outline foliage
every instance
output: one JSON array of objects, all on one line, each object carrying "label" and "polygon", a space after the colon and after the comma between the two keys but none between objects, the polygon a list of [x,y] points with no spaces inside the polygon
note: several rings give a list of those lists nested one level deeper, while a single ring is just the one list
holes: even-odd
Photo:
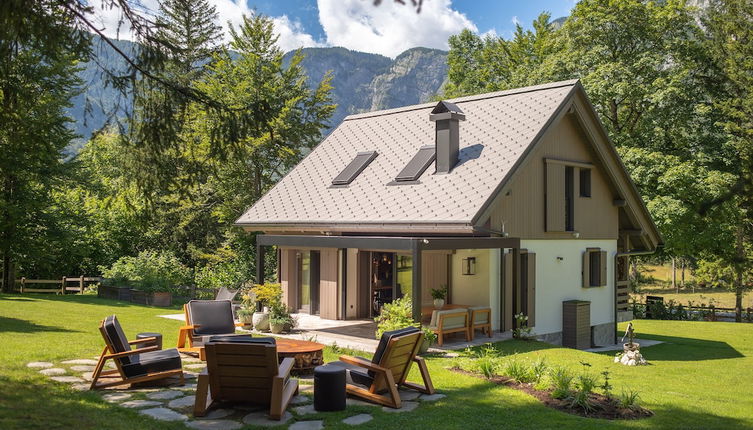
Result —
[{"label": "foliage", "polygon": [[438,338],[437,334],[432,330],[427,327],[423,327],[422,329],[424,336],[425,341],[430,345],[432,345],[436,343]]},{"label": "foliage", "polygon": [[373,319],[377,324],[377,329],[375,335],[376,339],[380,339],[384,332],[401,329],[411,326],[420,327],[413,319],[412,314],[412,300],[408,297],[402,297],[384,305],[381,310],[381,313]]},{"label": "foliage", "polygon": [[278,301],[270,306],[270,313],[269,320],[270,324],[286,326],[290,327],[291,329],[294,328],[297,322],[295,318],[291,315],[286,305]]},{"label": "foliage", "polygon": [[431,289],[431,295],[433,299],[438,300],[445,300],[448,292],[447,285],[443,285],[439,287],[441,288],[435,289]]},{"label": "foliage", "polygon": [[235,261],[223,261],[197,268],[195,272],[195,284],[197,288],[209,290],[217,290],[222,287],[233,289],[237,289],[241,285],[247,280],[247,275],[245,270]]},{"label": "foliage", "polygon": [[282,288],[280,283],[265,283],[263,284],[255,284],[251,289],[256,301],[262,305],[270,307],[270,309],[282,303]]},{"label": "foliage", "polygon": [[102,275],[115,285],[125,284],[147,292],[176,292],[176,287],[184,286],[191,281],[191,271],[180,263],[178,259],[171,253],[148,250],[140,253],[134,257],[121,257],[109,268],[101,267]]},{"label": "foliage", "polygon": [[513,331],[513,338],[525,340],[532,339],[533,335],[532,328],[528,327],[528,316],[521,312],[515,315],[514,317],[516,321],[516,327]]},{"label": "foliage", "polygon": [[640,407],[639,402],[639,393],[640,392],[628,389],[622,391],[618,398],[618,403],[620,407],[629,409],[633,410]]},{"label": "foliage", "polygon": [[565,399],[571,397],[572,387],[574,377],[569,370],[563,367],[555,367],[550,369],[549,373],[549,377],[552,383],[552,397],[558,399]]},{"label": "foliage", "polygon": [[591,396],[598,383],[596,377],[588,373],[582,373],[576,377],[575,389],[572,393],[569,399],[571,407],[578,407],[586,411],[590,411],[594,408]]}]

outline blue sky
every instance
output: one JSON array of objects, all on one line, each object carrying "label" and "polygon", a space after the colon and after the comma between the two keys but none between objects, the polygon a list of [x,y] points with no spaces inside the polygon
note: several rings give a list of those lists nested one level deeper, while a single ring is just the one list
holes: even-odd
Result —
[{"label": "blue sky", "polygon": [[[576,0],[423,0],[423,9],[419,15],[410,5],[410,0],[405,0],[406,5],[401,5],[391,0],[383,0],[379,6],[374,6],[373,0],[207,0],[216,7],[219,14],[218,20],[223,26],[240,24],[243,15],[260,13],[273,18],[280,45],[285,51],[303,47],[343,46],[349,49],[395,57],[407,49],[418,46],[441,49],[447,49],[447,38],[467,28],[479,34],[491,34],[507,38],[511,36],[518,21],[524,28],[530,28],[532,21],[543,11],[551,12],[552,20],[569,14]],[[118,10],[100,10],[96,14],[104,28],[112,35],[116,26]],[[139,0],[146,10],[158,10],[158,0]],[[128,31],[121,31],[118,36],[128,38]]]}]

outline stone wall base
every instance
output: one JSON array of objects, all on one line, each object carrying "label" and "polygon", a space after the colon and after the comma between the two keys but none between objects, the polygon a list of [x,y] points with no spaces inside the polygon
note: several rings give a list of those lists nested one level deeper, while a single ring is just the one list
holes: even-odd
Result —
[{"label": "stone wall base", "polygon": [[[608,323],[591,326],[591,344],[594,346],[599,346],[612,345],[616,343],[616,334],[614,330],[614,323]],[[562,345],[562,332],[556,332],[554,333],[543,334],[535,336],[537,340],[555,345]]]}]

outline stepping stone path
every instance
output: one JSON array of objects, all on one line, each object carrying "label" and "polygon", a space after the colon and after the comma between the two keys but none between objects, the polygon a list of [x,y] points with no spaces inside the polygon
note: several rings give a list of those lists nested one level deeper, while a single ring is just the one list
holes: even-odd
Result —
[{"label": "stepping stone path", "polygon": [[281,420],[270,420],[266,412],[254,412],[247,415],[243,418],[243,423],[248,425],[268,427],[273,426],[281,425],[286,423],[293,418],[292,414],[286,411]]},{"label": "stepping stone path", "polygon": [[168,408],[161,407],[159,408],[147,409],[143,409],[138,412],[141,414],[146,415],[161,421],[185,421],[189,419],[186,415],[180,414]]},{"label": "stepping stone path", "polygon": [[369,414],[361,414],[349,417],[342,420],[343,423],[349,425],[358,425],[363,424],[372,420],[373,416]]},{"label": "stepping stone path", "polygon": [[300,421],[296,422],[288,427],[289,430],[319,430],[324,428],[323,421],[320,420],[316,421]]},{"label": "stepping stone path", "polygon": [[308,405],[295,407],[294,410],[298,415],[307,415],[312,414],[317,412],[314,408],[314,404],[310,404]]},{"label": "stepping stone path", "polygon": [[63,375],[67,373],[65,369],[59,368],[48,368],[41,370],[38,372],[46,376],[58,376]]},{"label": "stepping stone path", "polygon": [[180,391],[168,390],[166,391],[158,391],[153,393],[149,393],[146,397],[152,400],[169,400],[174,399],[180,397],[185,394]]},{"label": "stepping stone path", "polygon": [[121,406],[128,408],[132,408],[132,409],[149,407],[161,405],[163,404],[161,402],[146,400],[131,400],[133,401],[128,401],[121,404]]},{"label": "stepping stone path", "polygon": [[133,396],[132,395],[127,393],[110,393],[112,394],[107,394],[102,396],[105,401],[112,403],[116,403],[124,401],[129,399]]},{"label": "stepping stone path", "polygon": [[69,360],[61,362],[62,364],[71,365],[82,365],[95,366],[98,362],[98,360],[85,359],[72,359],[74,360]]},{"label": "stepping stone path", "polygon": [[81,378],[72,376],[54,376],[50,378],[56,382],[71,383],[77,383],[84,382]]},{"label": "stepping stone path", "polygon": [[[287,410],[281,421],[269,419],[266,408],[252,405],[238,405],[232,408],[213,409],[204,417],[189,417],[185,412],[190,411],[195,402],[196,383],[188,383],[179,387],[179,378],[165,380],[159,387],[147,386],[140,388],[108,390],[101,394],[104,401],[133,409],[139,409],[139,413],[163,421],[184,421],[187,427],[198,430],[236,430],[246,425],[268,427],[290,424],[289,428],[293,430],[316,430],[324,428],[324,420],[305,420],[295,421],[294,415]],[[26,364],[29,369],[40,369],[39,373],[49,376],[51,380],[70,384],[71,388],[82,391],[88,390],[89,386],[83,379],[90,380],[93,367],[98,360],[82,359],[62,361],[73,372],[86,372],[80,377],[66,375],[67,370],[49,362],[31,362]],[[445,398],[445,394],[426,395],[412,390],[399,390],[403,408],[397,409],[382,407],[383,411],[389,413],[411,412],[424,403],[433,402]],[[314,399],[308,393],[313,394],[313,387],[311,379],[300,379],[300,394],[293,397],[290,404],[297,417],[317,413],[312,403]],[[360,425],[371,421],[375,418],[366,412],[342,419],[342,423],[351,426]],[[193,357],[184,357],[185,367],[191,369],[205,368],[205,363]],[[380,407],[378,405],[355,398],[346,398],[347,407],[358,406]],[[198,377],[196,372],[184,371],[185,378],[192,379]],[[111,362],[107,367],[115,367]],[[237,418],[242,414],[246,414],[241,418]],[[139,398],[144,395],[147,399]]]},{"label": "stepping stone path", "polygon": [[383,412],[396,413],[411,412],[417,408],[419,404],[418,402],[408,401],[404,401],[406,402],[402,402],[402,406],[400,409],[396,409],[388,407],[382,407]]},{"label": "stepping stone path", "polygon": [[202,430],[235,430],[240,428],[244,425],[236,421],[226,420],[198,420],[196,421],[191,421],[186,423],[186,426],[193,429]]},{"label": "stepping stone path", "polygon": [[168,404],[169,408],[178,409],[189,407],[193,407],[195,400],[195,396],[191,395],[193,396],[188,396],[176,399],[169,402]]}]

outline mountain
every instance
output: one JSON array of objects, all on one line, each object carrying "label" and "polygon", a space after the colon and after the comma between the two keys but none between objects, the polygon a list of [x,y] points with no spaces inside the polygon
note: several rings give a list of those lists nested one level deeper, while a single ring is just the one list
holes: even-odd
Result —
[{"label": "mountain", "polygon": [[[415,48],[405,51],[393,60],[380,55],[353,51],[337,48],[306,48],[302,50],[305,57],[301,63],[312,85],[316,85],[328,71],[332,71],[333,101],[338,105],[330,121],[331,128],[337,126],[345,116],[355,113],[391,108],[428,101],[438,93],[447,76],[447,52],[433,49]],[[96,59],[83,64],[79,75],[84,83],[82,93],[74,98],[69,113],[75,122],[73,126],[82,139],[69,147],[69,153],[74,154],[91,134],[102,127],[110,116],[122,116],[130,107],[132,100],[120,96],[119,92],[105,83],[107,79],[97,64],[102,64],[109,69],[122,72],[126,70],[125,61],[110,46],[95,38],[94,45]],[[117,48],[131,55],[137,45],[127,41],[115,41]],[[285,55],[286,63],[292,57],[293,51]]]}]

